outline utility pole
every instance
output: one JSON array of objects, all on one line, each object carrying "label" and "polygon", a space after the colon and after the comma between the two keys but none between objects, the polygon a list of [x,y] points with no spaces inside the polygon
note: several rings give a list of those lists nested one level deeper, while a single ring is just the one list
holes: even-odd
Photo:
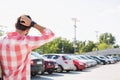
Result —
[{"label": "utility pole", "polygon": [[98,43],[98,32],[100,31],[95,31],[96,33],[96,39],[97,41],[96,42]]},{"label": "utility pole", "polygon": [[98,55],[98,41],[99,43],[98,34],[99,31],[95,31],[96,33],[96,44],[97,48],[96,49]]},{"label": "utility pole", "polygon": [[77,29],[76,23],[80,21],[76,18],[72,18],[72,19],[74,22],[74,39],[73,42],[74,52],[75,54],[77,46],[76,43],[76,27]]},{"label": "utility pole", "polygon": [[62,43],[62,47],[61,52],[64,53],[64,42],[63,38],[61,39]]}]

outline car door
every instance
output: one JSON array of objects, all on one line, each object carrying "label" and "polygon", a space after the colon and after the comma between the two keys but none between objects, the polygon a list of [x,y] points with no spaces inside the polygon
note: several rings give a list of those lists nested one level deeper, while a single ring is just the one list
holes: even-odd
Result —
[{"label": "car door", "polygon": [[69,56],[65,55],[63,55],[62,58],[64,62],[64,65],[67,65],[65,66],[72,70],[73,69],[74,71],[75,67],[73,61]]}]

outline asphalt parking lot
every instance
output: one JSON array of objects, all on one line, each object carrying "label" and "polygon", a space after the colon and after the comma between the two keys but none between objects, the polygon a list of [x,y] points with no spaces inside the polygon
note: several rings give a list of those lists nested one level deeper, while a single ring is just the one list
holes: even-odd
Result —
[{"label": "asphalt parking lot", "polygon": [[119,76],[120,72],[120,62],[113,64],[102,65],[98,65],[94,67],[88,68],[82,71],[72,71],[68,73],[65,72],[61,73],[54,73],[50,75],[51,74],[38,75],[34,77],[31,78],[31,80],[120,80],[120,74]]}]

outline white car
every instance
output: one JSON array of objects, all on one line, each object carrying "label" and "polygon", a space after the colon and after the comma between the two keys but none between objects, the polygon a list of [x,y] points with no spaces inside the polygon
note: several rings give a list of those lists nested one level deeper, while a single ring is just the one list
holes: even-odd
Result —
[{"label": "white car", "polygon": [[52,59],[56,60],[57,64],[58,62],[58,67],[57,72],[61,72],[66,71],[67,72],[75,70],[75,67],[73,61],[68,55],[64,54],[45,54],[44,56],[48,58],[48,59]]}]

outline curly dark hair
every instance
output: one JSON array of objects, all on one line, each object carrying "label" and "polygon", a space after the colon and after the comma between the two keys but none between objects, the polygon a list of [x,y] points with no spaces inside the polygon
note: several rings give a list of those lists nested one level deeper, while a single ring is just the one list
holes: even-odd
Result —
[{"label": "curly dark hair", "polygon": [[[30,26],[25,26],[21,24],[20,23],[20,18],[22,17],[18,17],[17,22],[15,25],[16,28],[20,30],[25,31],[26,29],[30,29],[32,27]],[[24,15],[26,16],[31,19],[32,18],[28,15]]]}]

